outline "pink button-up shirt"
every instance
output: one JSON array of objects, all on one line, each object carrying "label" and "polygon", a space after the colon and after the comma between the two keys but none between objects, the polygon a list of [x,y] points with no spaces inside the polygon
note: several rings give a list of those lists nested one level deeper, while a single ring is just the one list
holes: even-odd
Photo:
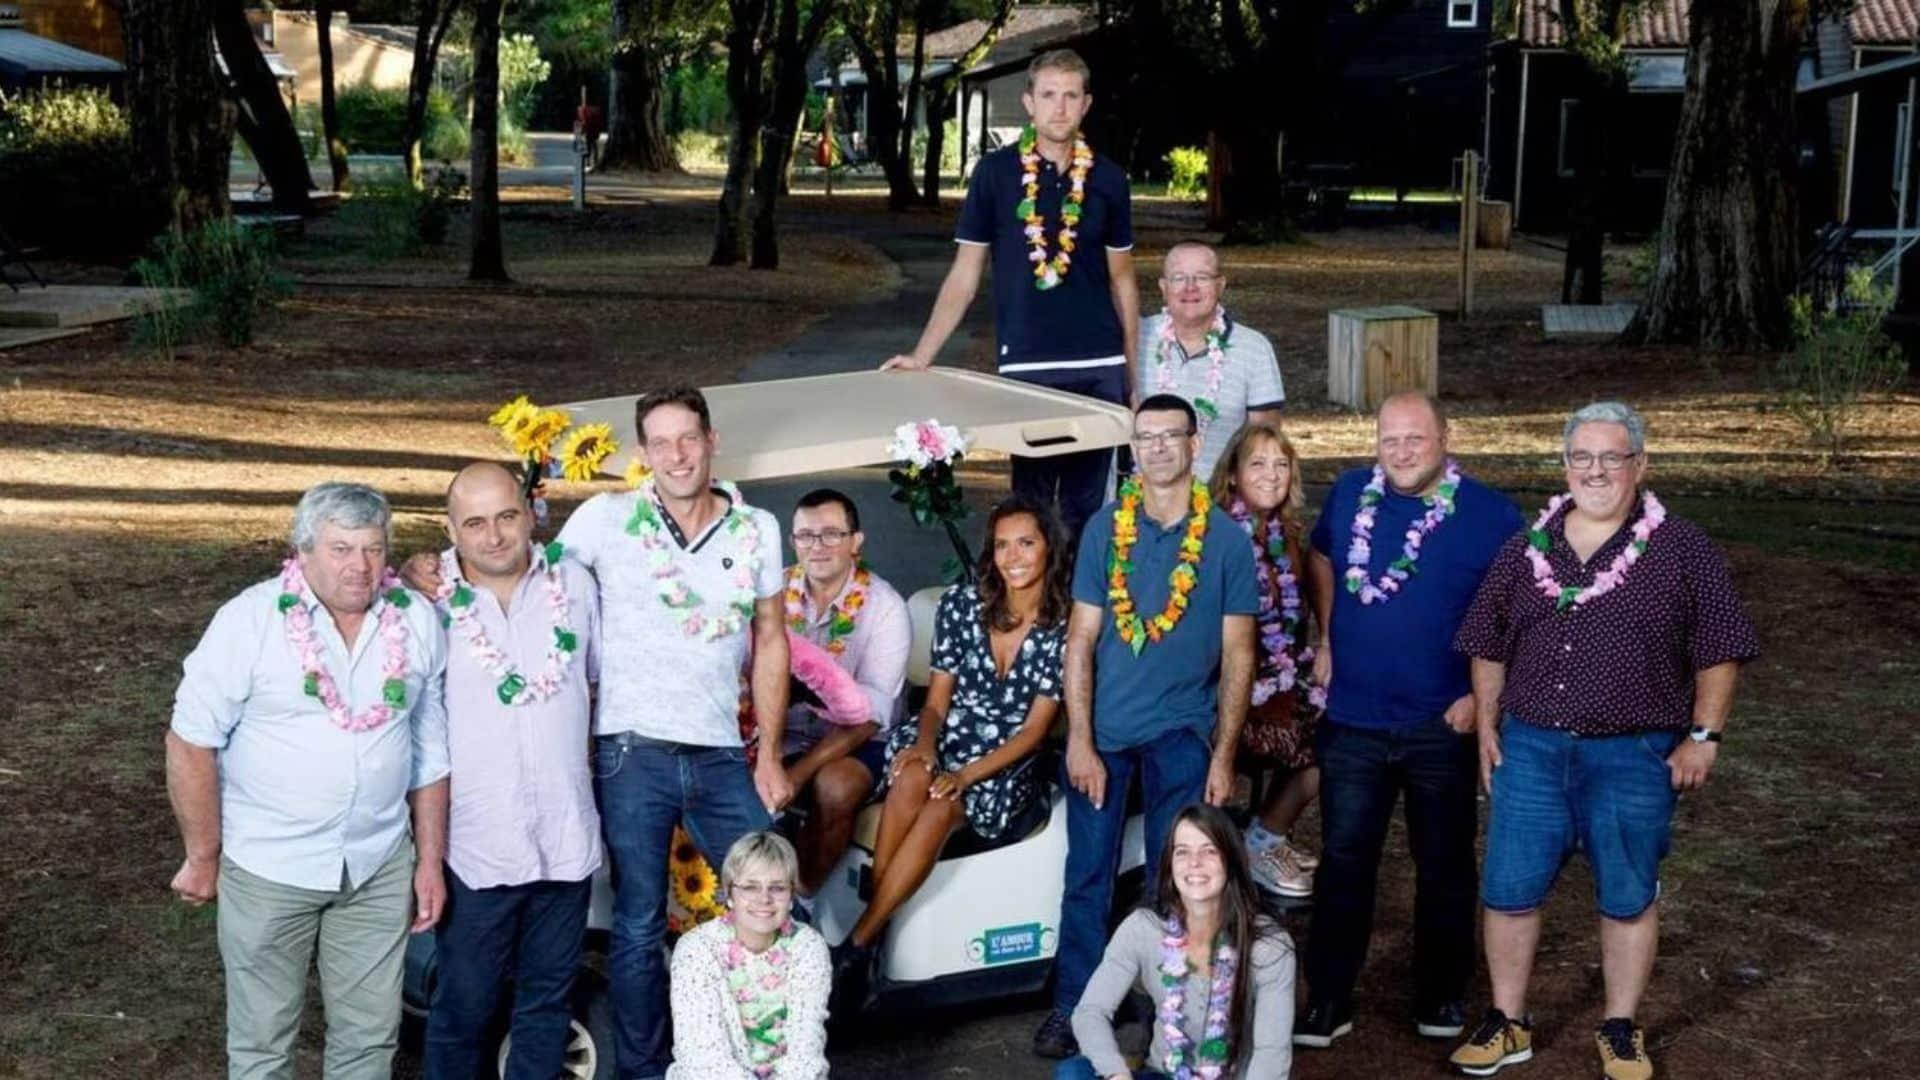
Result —
[{"label": "pink button-up shirt", "polygon": [[[868,700],[869,719],[880,727],[872,738],[885,741],[889,729],[900,717],[904,701],[903,690],[913,635],[907,605],[896,590],[877,575],[872,575],[865,603],[855,617],[854,630],[842,639],[845,649],[834,658],[839,667],[851,673]],[[790,708],[784,735],[785,754],[805,752],[832,730],[833,726],[806,704],[796,704]],[[831,609],[817,610],[804,584],[800,595],[807,626],[802,635],[821,647],[828,646]],[[851,574],[832,604],[840,605],[854,585]]]},{"label": "pink button-up shirt", "polygon": [[[592,874],[602,861],[602,844],[590,773],[590,682],[597,682],[600,623],[596,588],[588,570],[568,557],[557,564],[567,601],[567,623],[578,644],[553,696],[516,705],[502,704],[499,692],[502,676],[483,665],[466,629],[456,620],[448,626],[446,692],[451,779],[448,863],[464,884],[476,889],[546,880],[576,882]],[[470,588],[476,621],[487,642],[503,652],[512,670],[531,682],[548,669],[548,655],[557,635],[547,579],[546,551],[536,544],[529,572],[516,586],[508,612],[489,589],[467,585],[450,550],[443,558],[443,572],[452,585]]]}]

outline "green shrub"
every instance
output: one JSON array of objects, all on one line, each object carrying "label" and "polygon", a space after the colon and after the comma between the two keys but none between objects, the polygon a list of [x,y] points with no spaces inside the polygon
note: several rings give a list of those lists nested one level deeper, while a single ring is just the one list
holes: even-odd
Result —
[{"label": "green shrub", "polygon": [[1170,170],[1166,193],[1168,197],[1195,200],[1205,198],[1208,183],[1209,165],[1207,152],[1199,147],[1177,147],[1170,150],[1164,159]]},{"label": "green shrub", "polygon": [[192,300],[180,305],[169,292],[158,311],[142,318],[139,335],[146,343],[170,354],[177,343],[209,336],[234,347],[250,343],[259,316],[291,291],[290,282],[276,268],[273,237],[269,230],[247,227],[231,217],[211,222],[188,235],[166,234],[155,242],[151,255],[136,262],[133,270],[144,284],[154,288],[191,290]]},{"label": "green shrub", "polygon": [[469,154],[469,132],[465,119],[455,114],[450,100],[445,95],[436,93],[429,100],[429,106],[421,148],[422,157],[426,160],[453,161],[466,159]]},{"label": "green shrub", "polygon": [[1841,303],[1821,311],[1806,295],[1797,295],[1788,302],[1797,345],[1776,363],[1775,388],[1783,408],[1800,423],[1828,463],[1842,450],[1846,429],[1852,422],[1860,399],[1869,392],[1895,387],[1906,372],[1899,348],[1881,329],[1894,301],[1892,289],[1874,285],[1870,269],[1856,268],[1850,275]]},{"label": "green shrub", "polygon": [[11,97],[0,93],[0,222],[19,243],[75,252],[138,251],[146,223],[154,219],[148,195],[137,184],[127,116],[104,92],[94,89],[56,89]]},{"label": "green shrub", "polygon": [[339,213],[346,232],[354,237],[354,243],[377,262],[419,253],[425,247],[446,242],[454,205],[467,194],[467,180],[463,171],[450,167],[426,169],[420,189],[401,179],[384,178],[359,185],[353,197]]},{"label": "green shrub", "polygon": [[396,89],[383,89],[366,86],[349,86],[339,90],[336,96],[336,111],[341,137],[353,154],[394,154],[400,152],[405,127],[406,91]]},{"label": "green shrub", "polygon": [[724,169],[726,165],[729,139],[724,135],[717,135],[699,131],[684,131],[672,136],[675,153],[682,167],[688,169]]}]

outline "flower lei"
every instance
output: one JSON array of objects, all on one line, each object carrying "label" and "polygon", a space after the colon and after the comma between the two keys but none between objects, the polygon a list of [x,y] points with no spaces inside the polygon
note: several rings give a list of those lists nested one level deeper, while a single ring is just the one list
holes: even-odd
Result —
[{"label": "flower lei", "polygon": [[331,722],[340,730],[352,733],[376,731],[404,710],[407,704],[406,677],[408,672],[407,631],[403,613],[412,599],[391,569],[383,571],[381,585],[388,602],[378,617],[377,630],[384,645],[382,701],[354,716],[325,665],[324,649],[315,632],[313,618],[304,601],[307,586],[296,556],[283,562],[277,608],[283,616],[287,639],[298,654],[303,674],[303,692],[323,703]]},{"label": "flower lei", "polygon": [[625,528],[647,550],[661,601],[676,613],[684,635],[716,641],[742,631],[755,613],[755,584],[761,564],[759,531],[748,514],[739,488],[723,481],[717,485],[730,501],[721,526],[740,539],[741,558],[733,574],[734,593],[716,610],[705,610],[703,599],[685,584],[683,569],[674,558],[655,496],[655,482],[651,477],[639,484],[633,514]]},{"label": "flower lei", "polygon": [[1191,512],[1175,566],[1169,574],[1170,592],[1165,608],[1150,619],[1143,620],[1131,599],[1128,576],[1134,569],[1129,557],[1138,537],[1138,510],[1142,500],[1142,483],[1137,473],[1122,482],[1114,518],[1114,534],[1108,566],[1109,595],[1117,632],[1138,656],[1149,640],[1156,642],[1173,630],[1188,608],[1188,594],[1197,586],[1197,568],[1201,559],[1211,501],[1206,485],[1196,477],[1191,484]]},{"label": "flower lei", "polygon": [[1022,222],[1029,247],[1029,260],[1034,263],[1035,288],[1045,291],[1058,286],[1068,273],[1085,195],[1085,184],[1094,160],[1092,149],[1081,135],[1075,134],[1068,177],[1071,185],[1061,204],[1062,223],[1058,233],[1058,251],[1049,259],[1044,219],[1037,207],[1039,189],[1038,178],[1042,156],[1037,149],[1037,133],[1031,124],[1022,130],[1019,143],[1024,199],[1016,206],[1016,215]]},{"label": "flower lei", "polygon": [[565,548],[556,541],[543,548],[545,566],[543,575],[551,618],[552,640],[547,649],[545,668],[530,680],[515,668],[506,652],[489,640],[475,610],[475,591],[460,576],[458,558],[451,549],[441,555],[441,589],[434,599],[447,604],[451,625],[459,628],[466,638],[469,653],[480,667],[498,680],[494,691],[502,705],[517,706],[545,700],[560,692],[567,668],[578,650],[578,637],[571,625],[563,575],[559,567]]},{"label": "flower lei", "polygon": [[1173,916],[1164,918],[1160,970],[1164,994],[1156,1016],[1159,1032],[1167,1044],[1165,1071],[1176,1080],[1216,1080],[1225,1075],[1230,1061],[1229,1023],[1237,960],[1233,947],[1216,941],[1212,953],[1212,973],[1203,1034],[1197,1048],[1184,1029],[1184,1004],[1189,963],[1186,953],[1187,938],[1185,930]]},{"label": "flower lei", "polygon": [[729,992],[735,1004],[748,1046],[749,1070],[756,1078],[770,1077],[787,1050],[784,1030],[789,1011],[786,998],[787,964],[795,929],[791,919],[784,921],[772,946],[756,957],[739,939],[731,911],[720,919],[724,929],[722,960]]},{"label": "flower lei", "polygon": [[1379,504],[1384,498],[1386,483],[1384,470],[1378,465],[1374,466],[1370,480],[1361,493],[1358,508],[1351,529],[1352,538],[1347,557],[1348,567],[1344,575],[1346,588],[1364,604],[1386,601],[1415,573],[1423,539],[1437,528],[1455,510],[1455,494],[1462,477],[1457,463],[1449,457],[1439,486],[1433,494],[1423,498],[1428,510],[1408,527],[1401,552],[1377,580],[1370,580],[1371,532]]},{"label": "flower lei", "polygon": [[[1287,553],[1284,524],[1276,512],[1257,536],[1252,514],[1242,499],[1235,497],[1226,509],[1254,543],[1256,571],[1260,587],[1259,636],[1266,662],[1262,667],[1268,673],[1257,676],[1252,687],[1252,704],[1258,706],[1302,683],[1298,669],[1300,664],[1311,664],[1314,652],[1310,646],[1302,649],[1297,660],[1293,650],[1301,620],[1301,600],[1298,582]],[[1279,603],[1275,603],[1274,592],[1280,592]],[[1320,688],[1308,687],[1310,696]]]},{"label": "flower lei", "polygon": [[[1217,305],[1205,335],[1206,351],[1209,364],[1206,379],[1206,396],[1195,396],[1191,403],[1196,411],[1198,432],[1204,433],[1219,416],[1217,403],[1223,380],[1225,364],[1226,319],[1223,307]],[[1163,307],[1162,314],[1166,316],[1159,329],[1156,357],[1157,390],[1162,393],[1177,393],[1175,353],[1184,360],[1184,352],[1174,327],[1172,316]]]},{"label": "flower lei", "polygon": [[1580,606],[1612,591],[1624,583],[1627,572],[1646,550],[1651,536],[1667,517],[1665,507],[1649,490],[1641,495],[1642,514],[1631,530],[1632,539],[1607,569],[1596,574],[1591,584],[1584,588],[1561,585],[1555,578],[1546,556],[1552,545],[1547,526],[1571,498],[1570,493],[1555,495],[1528,531],[1526,553],[1532,565],[1535,585],[1545,597],[1554,601],[1556,612]]},{"label": "flower lei", "polygon": [[[850,585],[838,601],[830,605],[831,614],[827,624],[828,639],[823,647],[831,654],[837,656],[843,654],[847,646],[847,638],[855,631],[857,615],[864,605],[872,579],[871,571],[865,565],[856,565],[852,572]],[[784,597],[786,614],[790,628],[797,634],[804,634],[808,624],[805,613],[804,572],[801,566],[793,566],[785,572],[786,583]]]}]

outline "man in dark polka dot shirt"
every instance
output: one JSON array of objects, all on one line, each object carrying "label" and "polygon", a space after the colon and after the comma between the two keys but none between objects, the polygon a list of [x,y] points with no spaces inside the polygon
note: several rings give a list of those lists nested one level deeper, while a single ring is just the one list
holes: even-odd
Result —
[{"label": "man in dark polka dot shirt", "polygon": [[1564,456],[1569,494],[1501,549],[1454,640],[1456,649],[1471,657],[1483,780],[1492,799],[1481,897],[1494,1005],[1451,1060],[1462,1072],[1484,1076],[1532,1057],[1525,991],[1540,931],[1540,909],[1567,855],[1582,850],[1592,869],[1600,918],[1606,1018],[1595,1037],[1605,1076],[1617,1080],[1648,1080],[1654,1073],[1634,1017],[1657,951],[1659,864],[1668,850],[1671,815],[1679,792],[1700,788],[1715,763],[1740,666],[1758,654],[1756,633],[1734,593],[1724,558],[1696,525],[1672,516],[1642,484],[1647,471],[1643,420],[1625,404],[1603,401],[1575,412],[1565,427]]}]

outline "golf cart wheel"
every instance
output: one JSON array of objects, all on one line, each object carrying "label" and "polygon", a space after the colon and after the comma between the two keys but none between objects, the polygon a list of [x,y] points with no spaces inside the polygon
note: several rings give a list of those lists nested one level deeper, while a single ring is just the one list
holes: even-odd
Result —
[{"label": "golf cart wheel", "polygon": [[[574,1015],[570,1023],[560,1076],[566,1080],[611,1080],[614,1076],[614,1031],[610,1001],[603,981],[596,975],[582,971],[575,995]],[[499,1075],[505,1077],[511,1049],[511,1035],[500,1043],[497,1061]]]}]

